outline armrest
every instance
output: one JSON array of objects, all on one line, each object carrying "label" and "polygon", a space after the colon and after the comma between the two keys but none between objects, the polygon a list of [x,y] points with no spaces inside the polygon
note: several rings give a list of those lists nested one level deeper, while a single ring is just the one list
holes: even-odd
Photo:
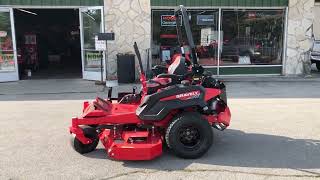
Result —
[{"label": "armrest", "polygon": [[167,72],[167,67],[159,65],[156,66],[152,68],[152,72],[153,72],[155,76],[163,73]]},{"label": "armrest", "polygon": [[161,65],[157,65],[152,68],[154,69],[165,69],[166,71],[167,67],[162,65]]},{"label": "armrest", "polygon": [[174,81],[179,81],[180,77],[174,74],[161,74],[156,77],[161,78],[171,78],[173,82]]},{"label": "armrest", "polygon": [[178,76],[174,74],[161,74],[156,77],[160,78],[177,78]]}]

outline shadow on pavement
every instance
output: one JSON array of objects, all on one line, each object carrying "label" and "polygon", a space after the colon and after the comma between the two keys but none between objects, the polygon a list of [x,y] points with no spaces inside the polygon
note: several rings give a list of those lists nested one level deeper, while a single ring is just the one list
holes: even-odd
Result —
[{"label": "shadow on pavement", "polygon": [[[268,168],[280,168],[303,169],[315,169],[320,168],[320,140],[306,139],[295,139],[287,137],[262,134],[251,134],[236,130],[227,130],[224,132],[215,132],[215,141],[212,147],[206,155],[199,159],[189,160],[181,159],[176,157],[167,150],[165,150],[162,157],[152,161],[127,161],[122,164],[127,167],[146,169],[165,170],[181,170],[193,163],[224,166],[237,167]],[[105,149],[98,149],[97,151],[84,155],[90,158],[107,159]]]}]

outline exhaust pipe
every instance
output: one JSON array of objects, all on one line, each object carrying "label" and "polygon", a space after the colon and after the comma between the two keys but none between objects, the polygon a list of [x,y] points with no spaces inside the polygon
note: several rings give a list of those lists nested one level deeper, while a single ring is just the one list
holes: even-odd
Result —
[{"label": "exhaust pipe", "polygon": [[225,124],[221,123],[214,123],[212,126],[216,129],[221,130],[219,131],[224,131],[227,127]]}]

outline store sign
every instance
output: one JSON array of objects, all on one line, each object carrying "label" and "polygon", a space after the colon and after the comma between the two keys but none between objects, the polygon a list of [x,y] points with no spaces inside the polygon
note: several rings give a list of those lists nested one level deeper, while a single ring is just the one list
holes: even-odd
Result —
[{"label": "store sign", "polygon": [[[173,15],[162,15],[161,18],[161,26],[176,26],[176,17]],[[180,22],[181,20],[180,24],[182,25],[182,16],[180,16]]]},{"label": "store sign", "polygon": [[15,67],[14,54],[1,54],[0,52],[0,71],[14,71],[15,69]]},{"label": "store sign", "polygon": [[89,61],[100,61],[101,59],[101,53],[97,52],[86,52],[86,60]]},{"label": "store sign", "polygon": [[5,31],[0,31],[0,37],[2,37],[2,38],[7,36],[7,32]]},{"label": "store sign", "polygon": [[251,19],[255,19],[257,16],[256,12],[248,12],[248,18]]},{"label": "store sign", "polygon": [[98,51],[106,51],[107,49],[107,45],[105,40],[98,40],[98,36],[96,36],[95,39],[95,49]]},{"label": "store sign", "polygon": [[14,63],[14,54],[0,54],[0,62],[10,63]]},{"label": "store sign", "polygon": [[87,67],[96,68],[100,67],[101,65],[101,61],[102,57],[100,52],[86,52],[85,57],[86,59],[86,63]]},{"label": "store sign", "polygon": [[197,18],[197,25],[214,25],[214,15],[198,15]]},{"label": "store sign", "polygon": [[260,18],[271,17],[275,17],[279,15],[273,14],[273,11],[270,15],[270,12],[269,14],[266,12],[260,12],[250,11],[252,12],[248,12],[247,17],[248,15],[248,19],[255,19]]}]

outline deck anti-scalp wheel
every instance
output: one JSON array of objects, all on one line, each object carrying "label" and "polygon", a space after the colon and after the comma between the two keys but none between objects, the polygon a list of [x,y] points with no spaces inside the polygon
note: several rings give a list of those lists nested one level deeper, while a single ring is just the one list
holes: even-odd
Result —
[{"label": "deck anti-scalp wheel", "polygon": [[173,152],[173,153],[179,157],[189,159],[199,158],[207,152],[211,146],[213,142],[213,133],[212,128],[206,119],[202,118],[202,116],[198,113],[190,112],[188,113],[184,113],[174,119],[167,129],[165,138],[168,146]]},{"label": "deck anti-scalp wheel", "polygon": [[83,154],[91,152],[95,150],[99,142],[99,139],[96,131],[95,128],[91,127],[84,126],[86,127],[82,127],[82,129],[84,133],[85,137],[86,137],[92,140],[92,143],[88,144],[84,144],[76,138],[73,138],[71,142],[73,146],[73,147],[78,153]]}]

